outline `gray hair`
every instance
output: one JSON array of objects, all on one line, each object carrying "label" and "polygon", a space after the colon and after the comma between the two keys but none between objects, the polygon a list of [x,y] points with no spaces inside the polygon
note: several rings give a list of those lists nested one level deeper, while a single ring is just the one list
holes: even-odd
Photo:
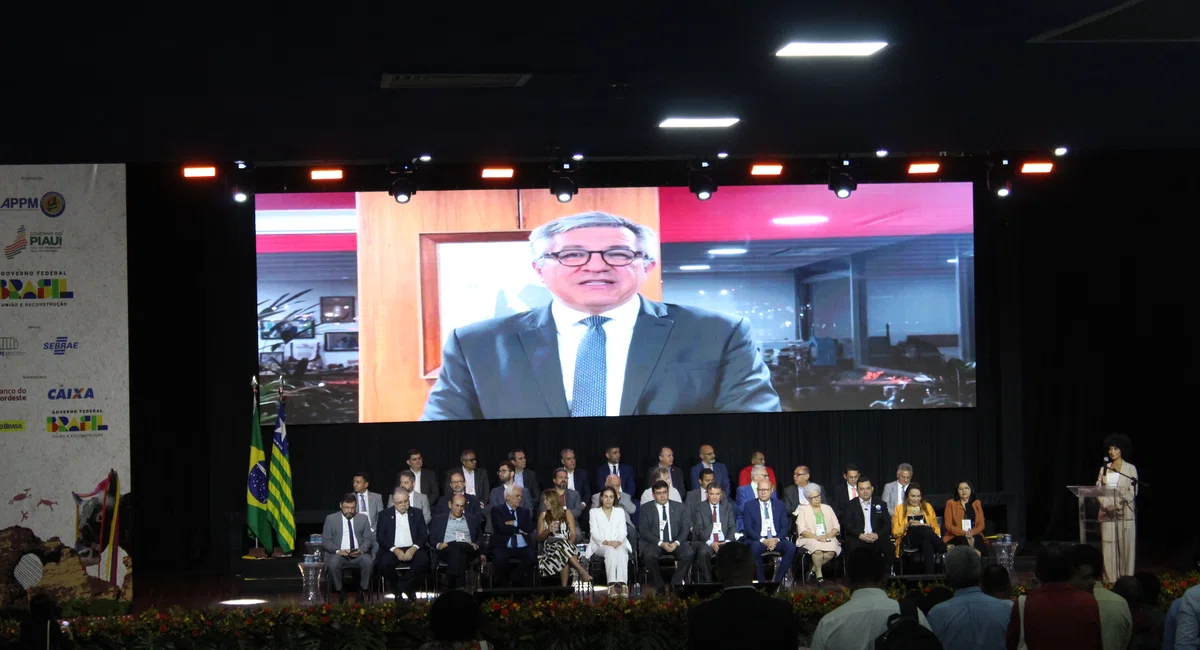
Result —
[{"label": "gray hair", "polygon": [[755,474],[760,474],[769,477],[766,466],[764,465],[753,465],[751,472],[752,477]]},{"label": "gray hair", "polygon": [[975,550],[967,546],[960,545],[952,548],[945,556],[945,564],[947,576],[947,584],[956,590],[979,585],[981,576],[981,566],[979,557]]},{"label": "gray hair", "polygon": [[670,475],[670,471],[666,468],[660,467],[656,467],[653,473],[655,478],[660,478],[666,480]]},{"label": "gray hair", "polygon": [[805,486],[803,491],[805,496],[809,498],[822,494],[822,487],[818,484],[809,482],[809,484]]},{"label": "gray hair", "polygon": [[624,228],[630,231],[635,237],[638,247],[648,262],[657,259],[658,249],[658,237],[654,230],[647,226],[635,223],[623,217],[599,211],[590,211],[560,218],[542,225],[532,231],[529,237],[533,262],[540,264],[545,254],[549,252],[552,241],[555,236],[575,229],[603,227],[612,228]]},{"label": "gray hair", "polygon": [[905,471],[909,472],[913,472],[913,468],[911,464],[906,463],[902,463],[897,467],[897,472],[903,472]]},{"label": "gray hair", "polygon": [[400,496],[402,495],[408,497],[410,492],[402,486],[397,486],[394,490],[392,495],[394,500],[396,496]]}]

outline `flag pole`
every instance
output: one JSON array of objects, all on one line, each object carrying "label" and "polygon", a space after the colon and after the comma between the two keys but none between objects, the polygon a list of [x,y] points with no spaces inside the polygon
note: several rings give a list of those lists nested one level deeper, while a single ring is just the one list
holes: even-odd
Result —
[{"label": "flag pole", "polygon": [[[257,406],[259,401],[259,386],[256,375],[252,375],[251,381],[252,389],[252,395],[254,402],[254,406]],[[261,548],[259,537],[253,533],[250,535],[254,538],[255,544],[255,549]]]}]

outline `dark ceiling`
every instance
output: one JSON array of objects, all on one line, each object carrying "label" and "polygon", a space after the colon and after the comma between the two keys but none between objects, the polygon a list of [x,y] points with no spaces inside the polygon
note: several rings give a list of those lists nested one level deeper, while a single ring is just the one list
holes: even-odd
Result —
[{"label": "dark ceiling", "polygon": [[[1119,4],[1117,0],[1011,0],[1007,2],[643,2],[561,3],[521,2],[263,3],[217,0],[198,4],[149,3],[130,12],[110,3],[21,3],[6,10],[4,36],[0,41],[1,116],[6,131],[0,157],[2,163],[117,161],[344,161],[384,159],[431,150],[439,161],[546,156],[556,146],[598,157],[683,156],[725,148],[736,154],[826,154],[870,152],[882,146],[896,152],[1046,149],[1064,142],[1077,149],[1199,147],[1200,4],[1192,0],[1134,0],[1113,14],[1096,15]],[[383,73],[530,73],[522,87],[474,89],[381,89]],[[888,40],[888,48],[864,60],[784,60],[773,53],[789,40]],[[743,122],[719,133],[666,133],[656,127],[663,116],[686,114],[736,114]]]}]

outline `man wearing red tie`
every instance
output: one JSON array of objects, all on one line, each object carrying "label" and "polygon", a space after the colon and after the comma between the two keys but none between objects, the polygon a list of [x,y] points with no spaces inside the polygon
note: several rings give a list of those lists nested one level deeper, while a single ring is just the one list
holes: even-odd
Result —
[{"label": "man wearing red tie", "polygon": [[723,488],[715,482],[708,485],[707,498],[694,506],[692,510],[692,536],[695,546],[694,559],[698,567],[700,582],[712,582],[711,568],[712,560],[723,545],[734,540],[736,532],[736,516],[733,505],[724,498]]}]

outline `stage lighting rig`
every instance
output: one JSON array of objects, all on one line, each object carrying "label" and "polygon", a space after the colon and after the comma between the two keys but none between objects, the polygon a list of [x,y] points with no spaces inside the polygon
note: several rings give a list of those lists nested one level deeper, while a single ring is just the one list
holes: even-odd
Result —
[{"label": "stage lighting rig", "polygon": [[1003,160],[998,163],[993,163],[989,165],[988,174],[988,188],[998,196],[1002,198],[1011,195],[1013,188],[1013,183],[1015,175],[1013,167],[1008,160]]},{"label": "stage lighting rig", "polygon": [[573,157],[569,159],[560,159],[551,165],[550,172],[549,191],[561,203],[569,203],[577,193],[579,188],[575,178],[581,163]]},{"label": "stage lighting rig", "polygon": [[388,172],[396,177],[391,186],[389,193],[397,203],[404,204],[409,203],[417,192],[417,184],[414,179],[416,170],[415,158],[413,163],[395,162],[389,163]]},{"label": "stage lighting rig", "polygon": [[693,170],[689,172],[689,189],[699,200],[705,201],[709,200],[718,188],[715,182],[707,175]]},{"label": "stage lighting rig", "polygon": [[828,178],[828,189],[833,192],[840,199],[846,199],[850,197],[853,192],[857,190],[858,184],[849,173],[847,169],[847,164],[840,167],[831,167]]}]

